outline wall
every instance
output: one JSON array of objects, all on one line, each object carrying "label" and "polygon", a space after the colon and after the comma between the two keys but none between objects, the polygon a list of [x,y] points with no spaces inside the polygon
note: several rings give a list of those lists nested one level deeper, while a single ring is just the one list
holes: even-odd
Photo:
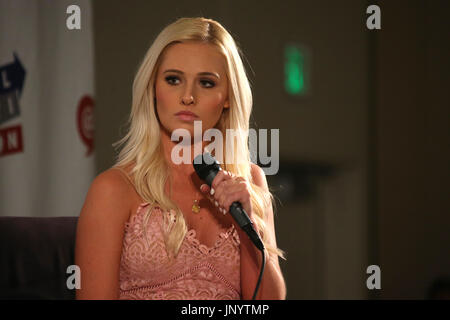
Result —
[{"label": "wall", "polygon": [[382,287],[380,298],[400,298],[423,299],[433,280],[442,275],[450,276],[450,219],[449,215],[450,201],[448,196],[449,184],[449,101],[448,97],[450,66],[450,44],[448,40],[450,3],[446,1],[385,1],[383,5],[383,25],[377,39],[377,150],[377,204],[379,248],[378,253],[382,275]]}]

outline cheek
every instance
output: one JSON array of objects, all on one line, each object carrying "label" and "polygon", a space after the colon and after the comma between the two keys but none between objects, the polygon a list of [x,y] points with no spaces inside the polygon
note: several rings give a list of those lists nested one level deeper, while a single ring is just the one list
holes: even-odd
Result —
[{"label": "cheek", "polygon": [[210,112],[220,114],[223,108],[224,102],[223,94],[217,94],[208,98],[207,102],[208,108]]},{"label": "cheek", "polygon": [[171,93],[171,89],[163,86],[156,86],[155,88],[156,102],[156,110],[160,119],[166,119],[166,116],[172,113],[172,111],[173,107],[177,105],[175,99],[176,101],[176,98],[172,91]]},{"label": "cheek", "polygon": [[204,103],[205,109],[204,107],[203,122],[204,130],[214,127],[219,121],[223,111],[224,99],[219,95],[215,95],[204,99],[205,105]]},{"label": "cheek", "polygon": [[170,95],[169,91],[165,88],[161,86],[156,86],[155,93],[156,94],[157,106],[163,106],[170,105]]}]

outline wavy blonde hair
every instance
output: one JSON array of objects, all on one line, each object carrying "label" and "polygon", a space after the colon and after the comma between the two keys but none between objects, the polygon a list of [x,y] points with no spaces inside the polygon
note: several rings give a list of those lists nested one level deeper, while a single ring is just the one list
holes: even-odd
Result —
[{"label": "wavy blonde hair", "polygon": [[[153,206],[158,206],[166,212],[175,213],[174,219],[167,214],[164,215],[166,250],[170,256],[176,256],[187,231],[187,226],[182,213],[178,207],[165,193],[165,185],[169,177],[168,168],[161,145],[160,126],[155,109],[155,78],[164,51],[169,45],[186,41],[198,41],[215,45],[226,60],[226,71],[229,83],[228,96],[230,107],[224,110],[219,121],[216,126],[226,139],[227,129],[233,129],[248,133],[250,116],[253,102],[250,85],[236,44],[232,37],[221,24],[211,19],[200,18],[181,18],[164,28],[157,37],[147,52],[138,70],[133,83],[132,108],[128,121],[129,129],[126,135],[112,146],[118,148],[123,145],[113,167],[118,168],[134,164],[130,174],[133,183],[139,195]],[[273,197],[271,193],[266,191],[253,183],[251,172],[250,155],[248,145],[248,134],[236,136],[233,152],[224,152],[224,162],[222,168],[244,178],[250,182],[251,199],[254,210],[253,220],[261,234],[262,239],[268,251],[284,258],[284,251],[269,245],[267,227],[264,220],[266,207],[271,205]],[[147,224],[152,210],[148,210],[145,220]]]}]

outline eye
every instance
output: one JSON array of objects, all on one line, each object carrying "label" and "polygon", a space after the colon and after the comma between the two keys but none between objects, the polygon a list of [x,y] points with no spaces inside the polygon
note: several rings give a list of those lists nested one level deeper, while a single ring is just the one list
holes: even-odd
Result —
[{"label": "eye", "polygon": [[180,80],[177,78],[179,77],[173,76],[167,76],[165,79],[167,83],[171,85],[174,85],[179,84],[175,82]]},{"label": "eye", "polygon": [[210,80],[202,79],[204,80],[200,80],[201,84],[206,88],[211,88],[215,86],[215,82],[214,82]]}]

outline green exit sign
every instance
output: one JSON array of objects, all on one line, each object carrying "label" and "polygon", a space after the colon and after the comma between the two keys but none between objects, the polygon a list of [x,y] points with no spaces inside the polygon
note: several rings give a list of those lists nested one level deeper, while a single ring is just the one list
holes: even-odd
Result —
[{"label": "green exit sign", "polygon": [[287,93],[294,96],[303,96],[310,91],[310,76],[309,72],[310,68],[310,56],[309,51],[304,46],[293,44],[285,45],[284,52],[284,86]]}]

